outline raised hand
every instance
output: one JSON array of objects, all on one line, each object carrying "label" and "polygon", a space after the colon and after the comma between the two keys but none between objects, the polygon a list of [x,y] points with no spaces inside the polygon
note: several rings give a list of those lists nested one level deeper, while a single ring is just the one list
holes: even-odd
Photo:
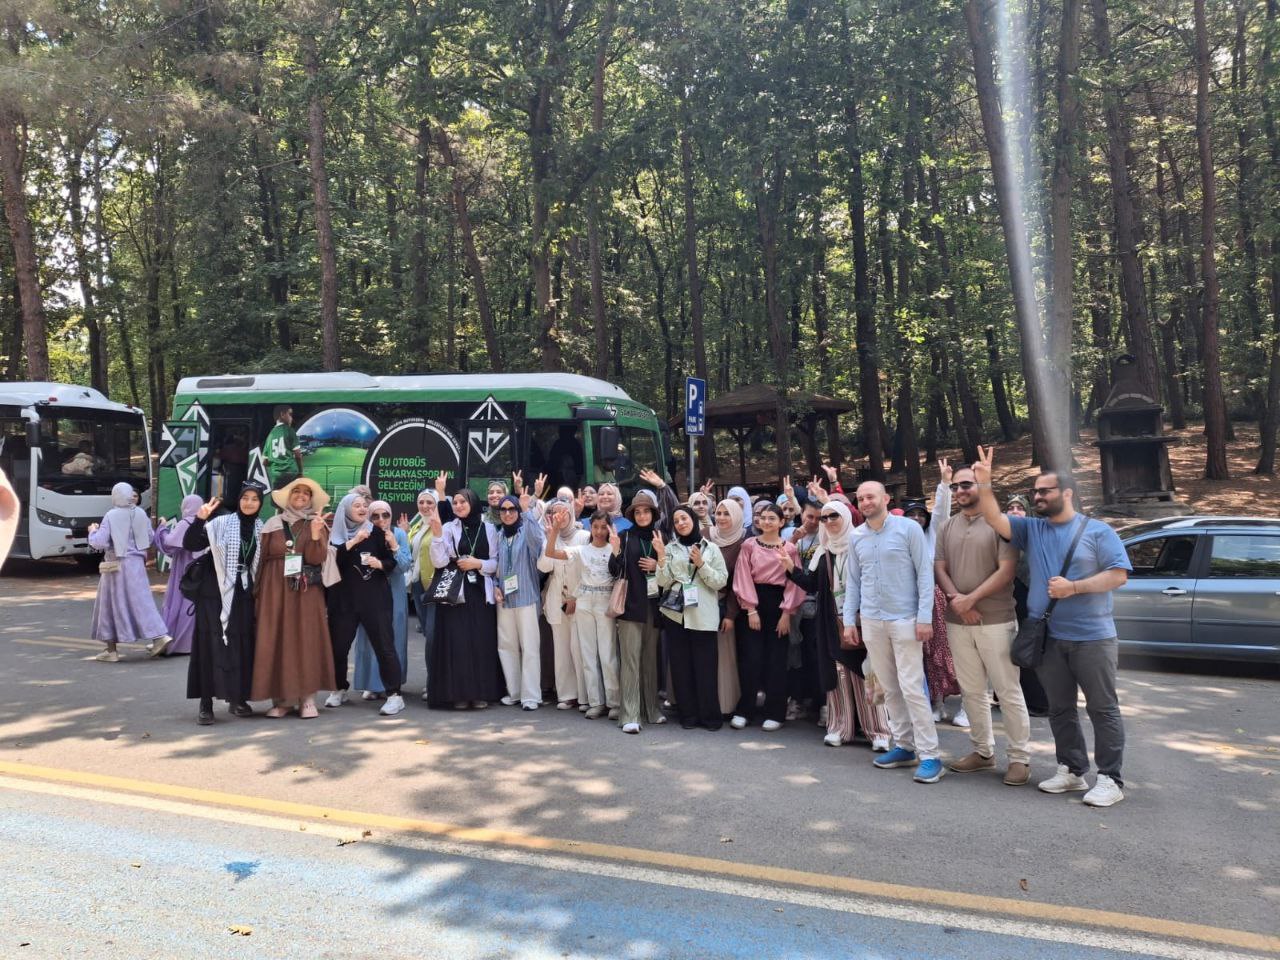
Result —
[{"label": "raised hand", "polygon": [[92,535],[94,533],[99,530],[101,525],[97,523],[91,523],[87,529],[88,534]]},{"label": "raised hand", "polygon": [[352,538],[351,542],[358,545],[367,539],[370,534],[370,530],[367,528],[360,528]]},{"label": "raised hand", "polygon": [[433,514],[430,519],[431,530],[433,538],[442,536],[442,522],[438,512]]},{"label": "raised hand", "polygon": [[513,484],[512,487],[512,492],[518,494],[524,488],[522,471],[518,470],[513,470],[512,475]]},{"label": "raised hand", "polygon": [[548,477],[546,473],[540,473],[536,478],[533,490],[533,495],[534,499],[541,499],[545,490]]},{"label": "raised hand", "polygon": [[585,506],[585,502],[581,488],[580,487],[577,491],[573,500],[574,514],[575,519],[582,515]]},{"label": "raised hand", "polygon": [[702,553],[701,549],[699,545],[695,545],[690,549],[689,556],[690,561],[693,567],[700,568],[703,562]]},{"label": "raised hand", "polygon": [[665,545],[660,531],[655,530],[653,536],[652,545],[653,543],[654,552],[658,562],[662,562],[665,558]]},{"label": "raised hand", "polygon": [[715,482],[713,479],[707,479],[700,488],[701,492],[709,496],[714,492]]},{"label": "raised hand", "polygon": [[397,520],[396,525],[398,528],[407,533],[409,528],[409,521],[406,513],[402,512]]},{"label": "raised hand", "polygon": [[621,543],[619,535],[616,530],[610,527],[610,531],[608,541],[614,555],[618,555],[620,553]]},{"label": "raised hand", "polygon": [[202,520],[207,520],[218,508],[222,502],[222,498],[216,497],[201,506],[197,512],[197,517]]},{"label": "raised hand", "polygon": [[820,465],[827,477],[829,483],[834,486],[838,483],[838,469],[832,465],[824,462]]},{"label": "raised hand", "polygon": [[776,552],[780,563],[787,573],[791,572],[795,569],[796,563],[787,550],[783,549]]},{"label": "raised hand", "polygon": [[796,497],[790,476],[784,476],[782,479],[782,493],[789,499],[793,499]]},{"label": "raised hand", "polygon": [[950,484],[953,474],[953,470],[949,463],[949,459],[944,457],[938,460],[938,465],[940,473],[940,479],[943,484]]},{"label": "raised hand", "polygon": [[659,489],[665,486],[665,482],[660,475],[656,473],[654,469],[642,468],[639,471],[640,478],[646,483],[655,488]]},{"label": "raised hand", "polygon": [[449,475],[447,471],[440,471],[434,482],[434,487],[439,497],[442,498],[445,496],[447,480]]},{"label": "raised hand", "polygon": [[519,500],[522,512],[527,512],[531,506],[533,498],[530,494],[529,489],[526,487],[520,489]]},{"label": "raised hand", "polygon": [[980,484],[991,484],[994,448],[990,446],[986,447],[978,446],[979,459],[972,464],[976,482]]},{"label": "raised hand", "polygon": [[311,534],[313,539],[322,540],[326,539],[327,526],[323,517],[318,515],[312,517],[310,523]]}]

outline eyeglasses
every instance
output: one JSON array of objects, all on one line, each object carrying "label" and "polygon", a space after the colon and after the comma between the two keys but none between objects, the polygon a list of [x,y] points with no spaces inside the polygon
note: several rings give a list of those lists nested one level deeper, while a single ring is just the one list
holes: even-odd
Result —
[{"label": "eyeglasses", "polygon": [[949,484],[949,490],[954,493],[960,491],[967,491],[975,487],[976,483],[972,481],[962,481]]},{"label": "eyeglasses", "polygon": [[500,507],[498,513],[518,513],[520,509],[513,507]]},{"label": "eyeglasses", "polygon": [[389,519],[391,515],[389,512],[372,512],[370,515],[371,518],[376,519]]},{"label": "eyeglasses", "polygon": [[1031,489],[1030,494],[1033,499],[1039,497],[1046,497],[1053,492],[1059,490],[1060,486],[1051,486],[1047,487],[1036,487]]}]

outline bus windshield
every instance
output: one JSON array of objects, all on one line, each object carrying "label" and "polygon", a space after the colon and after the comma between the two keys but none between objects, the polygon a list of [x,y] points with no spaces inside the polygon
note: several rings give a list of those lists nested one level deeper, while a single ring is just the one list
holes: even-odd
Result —
[{"label": "bus windshield", "polygon": [[97,493],[107,493],[116,482],[128,482],[140,491],[150,486],[144,421],[140,416],[99,410],[81,411],[65,409],[41,411],[40,432],[41,461],[38,481],[41,485],[55,490],[72,484],[81,491],[90,486]]}]

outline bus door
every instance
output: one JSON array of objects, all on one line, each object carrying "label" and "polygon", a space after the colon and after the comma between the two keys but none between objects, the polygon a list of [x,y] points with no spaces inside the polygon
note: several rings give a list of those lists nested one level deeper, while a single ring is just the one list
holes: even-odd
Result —
[{"label": "bus door", "polygon": [[14,554],[20,556],[28,555],[29,543],[29,507],[32,483],[31,452],[33,428],[19,407],[0,407],[0,468],[8,478],[19,501],[19,524],[13,550]]},{"label": "bus door", "polygon": [[225,500],[238,498],[241,489],[251,473],[252,423],[248,418],[216,419],[210,423],[208,438],[210,494]]}]

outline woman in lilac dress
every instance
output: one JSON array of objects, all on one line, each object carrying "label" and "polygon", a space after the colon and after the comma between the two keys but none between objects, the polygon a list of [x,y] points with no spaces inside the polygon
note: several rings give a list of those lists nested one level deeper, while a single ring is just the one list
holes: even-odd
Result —
[{"label": "woman in lilac dress", "polygon": [[184,548],[183,539],[191,521],[203,503],[200,495],[190,494],[182,500],[179,520],[170,524],[161,524],[154,533],[154,543],[158,551],[170,558],[170,571],[161,613],[169,634],[173,639],[167,650],[167,655],[190,654],[194,629],[194,604],[183,597],[179,589],[182,578],[190,563],[206,551],[191,552]]},{"label": "woman in lilac dress", "polygon": [[89,546],[105,553],[91,625],[91,638],[106,643],[106,649],[95,659],[105,662],[119,662],[118,643],[147,642],[149,655],[153,657],[163,654],[172,640],[154,602],[146,569],[146,553],[152,542],[152,529],[146,513],[136,506],[136,493],[130,485],[122,482],[114,485],[111,496],[113,505],[101,523],[89,527]]}]

